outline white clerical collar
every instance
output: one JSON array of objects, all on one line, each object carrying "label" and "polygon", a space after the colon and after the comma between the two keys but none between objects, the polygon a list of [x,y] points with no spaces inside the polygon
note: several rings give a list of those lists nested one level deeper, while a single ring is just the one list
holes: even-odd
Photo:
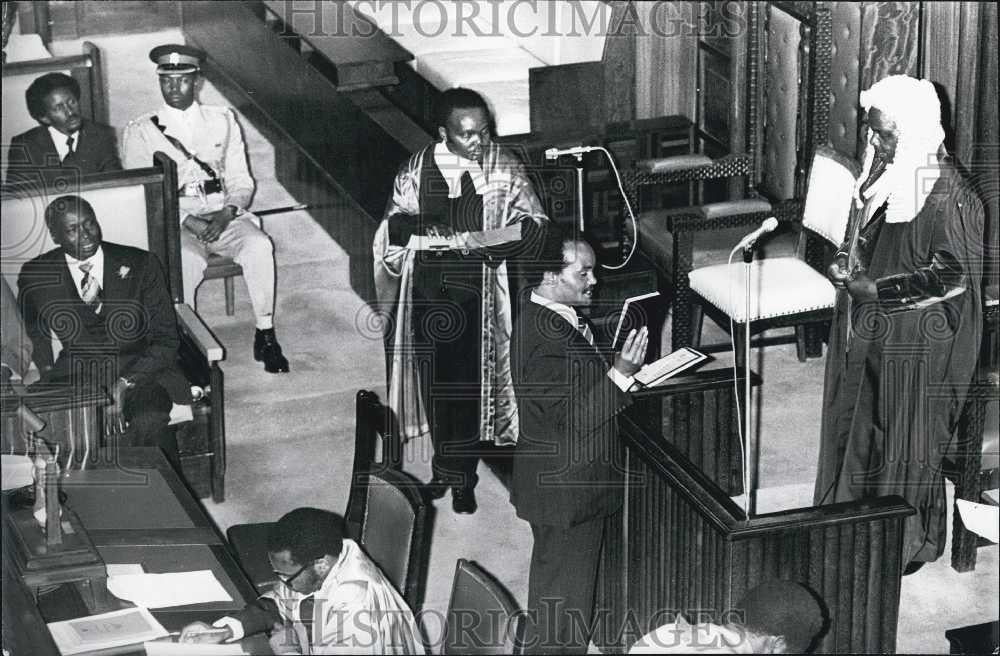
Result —
[{"label": "white clerical collar", "polygon": [[572,307],[547,298],[537,293],[537,291],[533,291],[530,296],[530,301],[540,305],[558,314],[569,322],[574,329],[578,329],[578,315],[575,309]]},{"label": "white clerical collar", "polygon": [[477,193],[482,196],[486,188],[486,180],[479,162],[462,157],[451,152],[444,141],[440,141],[435,144],[433,155],[434,161],[448,185],[449,191],[449,198],[457,198],[461,196],[461,176],[467,171],[470,175]]}]

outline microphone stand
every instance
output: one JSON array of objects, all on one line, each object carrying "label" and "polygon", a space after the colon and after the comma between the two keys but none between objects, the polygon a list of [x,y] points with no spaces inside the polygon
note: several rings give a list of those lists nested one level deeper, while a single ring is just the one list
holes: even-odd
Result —
[{"label": "microphone stand", "polygon": [[578,216],[578,228],[582,234],[585,230],[584,184],[583,153],[576,153],[574,156],[576,160],[576,177]]},{"label": "microphone stand", "polygon": [[743,248],[743,256],[745,276],[745,319],[743,335],[744,371],[744,420],[746,440],[745,459],[744,466],[747,473],[745,495],[745,513],[748,520],[756,514],[757,500],[756,490],[758,478],[759,452],[759,444],[751,422],[751,385],[750,352],[751,298],[751,271],[754,254],[755,242]]}]

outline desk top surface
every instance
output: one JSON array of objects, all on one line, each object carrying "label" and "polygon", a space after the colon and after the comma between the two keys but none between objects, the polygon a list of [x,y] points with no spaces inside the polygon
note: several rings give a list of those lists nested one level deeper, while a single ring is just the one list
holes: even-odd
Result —
[{"label": "desk top surface", "polygon": [[67,497],[67,503],[78,515],[96,545],[223,544],[211,520],[159,450],[154,448],[101,449],[87,465],[87,469],[69,471],[60,484]]}]

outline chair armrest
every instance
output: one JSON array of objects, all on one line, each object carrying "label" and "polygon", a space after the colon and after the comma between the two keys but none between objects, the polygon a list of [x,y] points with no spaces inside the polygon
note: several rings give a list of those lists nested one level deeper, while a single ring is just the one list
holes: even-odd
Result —
[{"label": "chair armrest", "polygon": [[176,303],[175,308],[179,329],[198,349],[209,363],[218,362],[225,359],[225,349],[216,339],[201,319],[190,306],[184,303]]}]

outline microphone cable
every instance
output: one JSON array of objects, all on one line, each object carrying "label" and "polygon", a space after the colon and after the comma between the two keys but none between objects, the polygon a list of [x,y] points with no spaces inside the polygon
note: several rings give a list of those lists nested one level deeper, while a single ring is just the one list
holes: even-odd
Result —
[{"label": "microphone cable", "polygon": [[[617,265],[613,265],[601,264],[602,269],[614,271],[624,269],[629,263],[634,255],[638,241],[637,222],[632,208],[626,193],[625,193],[618,169],[613,156],[604,146],[595,146],[594,149],[603,152],[606,156],[611,165],[611,168],[615,175],[617,185],[629,215],[633,230],[633,238],[630,250],[623,262]],[[579,211],[583,212],[582,206]]]}]

